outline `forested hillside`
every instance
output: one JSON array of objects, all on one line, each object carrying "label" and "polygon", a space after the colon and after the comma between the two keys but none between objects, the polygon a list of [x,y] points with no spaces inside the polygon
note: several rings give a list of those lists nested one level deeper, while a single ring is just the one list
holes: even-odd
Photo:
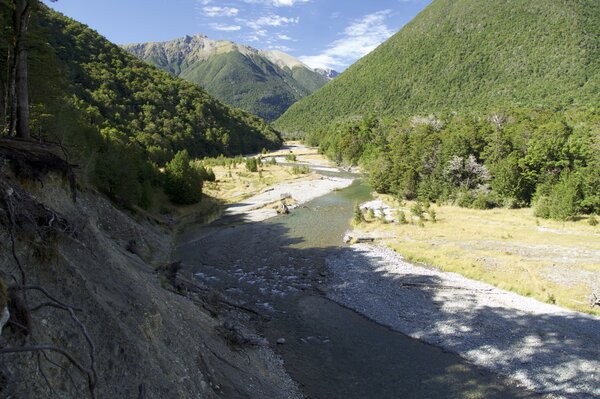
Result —
[{"label": "forested hillside", "polygon": [[[35,1],[28,38],[32,121],[32,134],[37,137],[63,143],[71,155],[71,160],[79,165],[83,173],[104,192],[123,203],[147,206],[151,203],[154,189],[165,184],[165,176],[158,171],[179,152],[185,150],[193,157],[213,156],[220,154],[238,154],[259,151],[264,148],[275,148],[281,145],[280,135],[258,117],[222,104],[198,87],[142,62],[85,26],[50,10]],[[1,8],[2,28],[0,47],[0,69],[6,70],[7,41],[10,37],[10,5],[6,2]],[[3,73],[0,86],[6,87]]]},{"label": "forested hillside", "polygon": [[499,107],[527,107],[589,104],[600,100],[600,2],[593,0],[497,0],[435,0],[399,32],[318,92],[294,105],[277,121],[276,126],[287,131],[312,131],[334,120],[366,116],[372,113],[387,117],[398,117],[448,111],[492,111]]},{"label": "forested hillside", "polygon": [[317,93],[295,105],[275,123],[288,132],[308,131],[308,139],[337,161],[363,165],[374,187],[381,192],[392,193],[401,198],[447,202],[478,208],[535,206],[538,216],[565,220],[574,218],[580,213],[600,213],[600,24],[600,2],[589,0],[504,0],[491,2],[478,0],[436,0],[401,31]]},{"label": "forested hillside", "polygon": [[195,35],[160,43],[131,44],[123,47],[128,51],[145,61],[191,82],[198,84],[224,103],[244,109],[269,121],[275,120],[297,101],[313,93],[327,83],[328,79],[287,54],[276,51],[263,51],[226,41],[212,40],[200,35]]}]

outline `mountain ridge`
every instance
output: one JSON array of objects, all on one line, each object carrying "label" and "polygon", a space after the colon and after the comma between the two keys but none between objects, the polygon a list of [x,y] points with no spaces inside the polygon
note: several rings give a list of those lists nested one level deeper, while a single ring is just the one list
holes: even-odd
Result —
[{"label": "mountain ridge", "polygon": [[140,59],[178,76],[201,86],[221,101],[255,114],[269,121],[275,120],[294,103],[315,91],[327,83],[330,79],[320,74],[299,60],[286,53],[276,50],[261,50],[248,46],[225,40],[213,40],[204,35],[197,34],[166,41],[122,45],[123,48]]}]

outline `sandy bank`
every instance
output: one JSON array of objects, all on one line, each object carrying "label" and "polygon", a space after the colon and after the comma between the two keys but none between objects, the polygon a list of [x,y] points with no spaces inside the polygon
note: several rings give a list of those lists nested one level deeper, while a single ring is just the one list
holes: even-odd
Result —
[{"label": "sandy bank", "polygon": [[341,189],[347,187],[352,184],[353,179],[322,177],[317,179],[287,182],[278,184],[266,190],[262,193],[247,199],[242,203],[229,206],[224,213],[226,216],[239,215],[246,221],[258,222],[276,216],[277,214],[276,210],[268,206],[283,198],[290,197],[296,202],[296,206],[307,202],[318,197],[325,195],[337,189]]}]

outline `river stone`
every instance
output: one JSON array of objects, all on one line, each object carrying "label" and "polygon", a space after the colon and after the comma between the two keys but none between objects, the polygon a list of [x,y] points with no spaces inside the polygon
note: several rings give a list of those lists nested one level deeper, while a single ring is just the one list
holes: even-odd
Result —
[{"label": "river stone", "polygon": [[280,345],[282,345],[286,343],[286,339],[284,338],[281,338],[277,339],[276,343]]}]

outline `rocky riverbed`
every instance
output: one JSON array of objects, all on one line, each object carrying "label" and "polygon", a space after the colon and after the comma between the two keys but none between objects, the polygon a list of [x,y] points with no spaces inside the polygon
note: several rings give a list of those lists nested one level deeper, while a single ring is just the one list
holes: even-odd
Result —
[{"label": "rocky riverbed", "polygon": [[459,354],[472,363],[505,375],[527,387],[541,393],[563,398],[596,398],[600,396],[600,318],[570,311],[460,276],[410,264],[392,250],[375,245],[357,244],[339,251],[327,258],[327,264],[333,273],[328,297],[380,323],[418,339]]}]

